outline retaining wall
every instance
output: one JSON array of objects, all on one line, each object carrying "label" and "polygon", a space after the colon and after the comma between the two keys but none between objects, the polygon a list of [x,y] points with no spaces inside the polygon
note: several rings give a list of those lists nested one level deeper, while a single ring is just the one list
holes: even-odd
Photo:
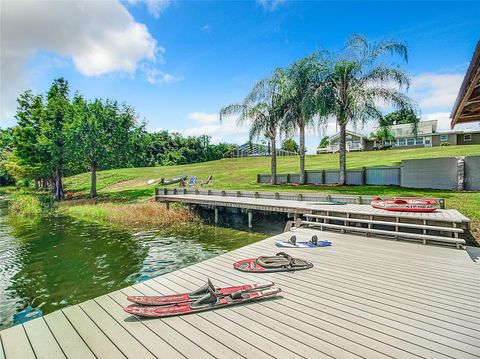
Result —
[{"label": "retaining wall", "polygon": [[[426,159],[403,160],[400,166],[386,166],[366,167],[355,170],[347,170],[347,176],[346,181],[348,185],[386,185],[413,188],[458,190],[480,190],[480,156],[467,156],[465,157],[450,157]],[[339,183],[339,170],[311,170],[306,172],[306,183],[318,185],[333,185]],[[277,183],[300,183],[300,174],[277,174]],[[258,174],[257,183],[270,183],[270,174]]]}]

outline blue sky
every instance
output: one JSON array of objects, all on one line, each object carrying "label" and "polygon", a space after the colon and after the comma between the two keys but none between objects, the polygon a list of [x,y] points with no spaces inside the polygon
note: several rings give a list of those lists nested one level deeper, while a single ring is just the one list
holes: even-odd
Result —
[{"label": "blue sky", "polygon": [[[295,60],[319,48],[338,50],[352,33],[360,33],[375,41],[394,39],[406,42],[410,53],[409,63],[405,67],[413,78],[410,94],[419,104],[423,119],[439,119],[441,129],[448,127],[448,116],[476,44],[480,37],[480,3],[470,2],[466,5],[459,2],[326,2],[242,1],[228,2],[147,0],[70,2],[43,1],[41,7],[38,3],[7,0],[2,2],[2,118],[0,124],[3,128],[13,124],[14,99],[19,92],[28,87],[41,93],[47,89],[53,78],[63,76],[69,80],[72,88],[88,97],[114,98],[132,104],[151,130],[163,129],[176,130],[188,135],[209,134],[216,141],[243,142],[248,128],[236,128],[233,120],[219,124],[217,113],[222,106],[241,100],[255,81],[269,74],[275,67],[286,66]],[[309,130],[307,144],[311,153],[325,130],[330,135],[336,129],[332,121],[324,130]],[[357,131],[368,133],[371,126]]]}]

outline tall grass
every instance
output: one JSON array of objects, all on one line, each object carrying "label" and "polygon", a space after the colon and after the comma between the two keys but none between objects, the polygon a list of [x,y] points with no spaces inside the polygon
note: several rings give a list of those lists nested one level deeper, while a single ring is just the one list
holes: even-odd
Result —
[{"label": "tall grass", "polygon": [[200,219],[190,211],[184,207],[177,207],[167,210],[164,205],[154,202],[145,202],[143,203],[118,204],[110,203],[90,204],[62,206],[61,211],[76,218],[103,224],[115,225],[127,228],[139,228],[143,229],[180,226],[201,223]]},{"label": "tall grass", "polygon": [[11,215],[29,218],[33,218],[41,216],[44,213],[42,203],[39,197],[34,195],[24,194],[17,194],[10,200],[9,205],[9,212]]}]

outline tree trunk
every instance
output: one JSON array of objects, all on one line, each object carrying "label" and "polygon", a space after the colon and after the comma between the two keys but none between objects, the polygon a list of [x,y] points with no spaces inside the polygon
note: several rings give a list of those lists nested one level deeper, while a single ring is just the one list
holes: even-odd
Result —
[{"label": "tree trunk", "polygon": [[55,177],[51,177],[50,180],[52,193],[56,194],[56,179]]},{"label": "tree trunk", "polygon": [[62,179],[62,172],[60,166],[57,166],[56,171],[55,180],[56,178],[56,185],[55,198],[58,200],[62,200],[65,198],[64,195]]},{"label": "tree trunk", "polygon": [[91,166],[91,185],[90,196],[91,198],[95,198],[97,195],[97,191],[96,187],[97,177],[96,170],[97,172],[97,165],[95,161],[92,161]]},{"label": "tree trunk", "polygon": [[276,143],[276,139],[277,138],[273,137],[270,140],[271,148],[273,149],[271,153],[271,184],[276,184],[277,182],[277,162]]},{"label": "tree trunk", "polygon": [[300,155],[300,184],[305,184],[305,132],[305,127],[302,120],[300,127],[299,125],[300,139],[300,143],[299,147]]},{"label": "tree trunk", "polygon": [[339,185],[345,185],[346,183],[346,124],[341,124],[340,127],[340,135],[339,142],[340,140],[339,153]]}]

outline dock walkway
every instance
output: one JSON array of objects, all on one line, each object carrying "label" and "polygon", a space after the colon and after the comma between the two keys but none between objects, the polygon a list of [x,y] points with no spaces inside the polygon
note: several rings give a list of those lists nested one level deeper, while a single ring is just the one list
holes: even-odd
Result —
[{"label": "dock walkway", "polygon": [[[294,273],[252,274],[235,271],[231,265],[236,260],[263,255],[272,255],[280,251],[274,244],[274,240],[286,240],[292,233],[287,232],[205,261],[61,310],[0,332],[0,358],[173,358],[465,358],[480,358],[480,265],[472,261],[466,251],[351,235],[300,228],[293,229],[299,241],[307,239],[314,233],[333,242],[333,247],[285,250],[290,254],[314,262],[314,268]],[[122,310],[128,295],[156,295],[189,291],[202,285],[209,276],[218,287],[241,283],[273,281],[283,290],[282,297],[230,308],[179,317],[143,320],[132,317]]]}]

